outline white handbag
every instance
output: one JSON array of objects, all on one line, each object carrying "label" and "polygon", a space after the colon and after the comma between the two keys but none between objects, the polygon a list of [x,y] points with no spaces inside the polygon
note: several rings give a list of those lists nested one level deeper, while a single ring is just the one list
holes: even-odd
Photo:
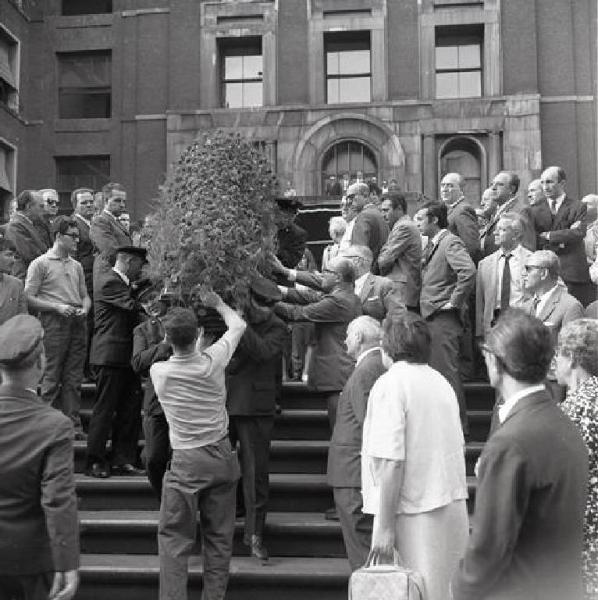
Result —
[{"label": "white handbag", "polygon": [[377,558],[371,551],[364,566],[352,573],[349,583],[349,600],[425,600],[423,579],[420,574],[410,569],[401,566],[399,553],[395,549],[392,564],[380,564]]}]

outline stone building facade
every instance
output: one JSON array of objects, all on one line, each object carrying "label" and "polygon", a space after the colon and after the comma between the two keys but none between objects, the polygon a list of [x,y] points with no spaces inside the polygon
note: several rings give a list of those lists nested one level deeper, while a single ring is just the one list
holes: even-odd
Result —
[{"label": "stone building facade", "polygon": [[441,174],[454,169],[466,175],[468,196],[475,203],[498,169],[516,169],[524,184],[538,175],[543,165],[558,164],[566,169],[570,194],[577,197],[598,190],[597,175],[596,0],[150,0],[3,0],[0,4],[0,80],[7,91],[0,98],[0,186],[4,199],[22,188],[58,187],[65,201],[69,191],[78,184],[98,187],[109,179],[123,182],[129,191],[131,213],[138,218],[146,212],[170,164],[200,130],[216,127],[237,131],[265,147],[283,183],[290,182],[300,196],[323,196],[330,176],[376,176],[379,182],[396,179],[404,190],[436,197]]}]

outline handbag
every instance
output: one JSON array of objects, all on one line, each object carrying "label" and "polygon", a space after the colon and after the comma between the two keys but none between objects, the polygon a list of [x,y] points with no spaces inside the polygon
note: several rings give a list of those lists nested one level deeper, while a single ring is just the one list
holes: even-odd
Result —
[{"label": "handbag", "polygon": [[398,551],[395,549],[393,555],[393,562],[389,564],[380,564],[377,557],[371,550],[363,567],[352,573],[349,583],[349,600],[425,600],[423,577],[419,573],[402,566]]}]

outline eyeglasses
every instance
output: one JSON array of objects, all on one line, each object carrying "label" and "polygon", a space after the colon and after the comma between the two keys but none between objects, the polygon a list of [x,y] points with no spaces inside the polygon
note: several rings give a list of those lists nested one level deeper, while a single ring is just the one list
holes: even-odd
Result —
[{"label": "eyeglasses", "polygon": [[355,198],[356,194],[349,194],[351,195],[346,195],[345,198],[347,201],[353,200]]},{"label": "eyeglasses", "polygon": [[525,265],[524,268],[526,272],[529,272],[533,270],[534,269],[541,269],[546,268],[541,266],[535,265]]},{"label": "eyeglasses", "polygon": [[48,199],[44,202],[49,205],[57,205],[58,203],[58,201],[54,199]]}]

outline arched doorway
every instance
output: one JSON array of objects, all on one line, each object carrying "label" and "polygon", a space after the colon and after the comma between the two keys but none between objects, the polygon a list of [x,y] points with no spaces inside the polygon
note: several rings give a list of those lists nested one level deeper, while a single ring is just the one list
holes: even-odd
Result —
[{"label": "arched doorway", "polygon": [[334,176],[342,184],[344,179],[348,181],[360,178],[367,182],[378,175],[378,166],[376,157],[372,149],[362,142],[354,140],[343,140],[332,145],[323,155],[321,173],[321,189],[325,194],[330,185],[330,176]]},{"label": "arched doorway", "polygon": [[469,137],[457,137],[447,140],[440,149],[439,168],[439,182],[446,173],[455,172],[460,173],[465,180],[464,195],[473,206],[479,206],[482,192],[482,186],[486,183],[483,177],[485,170],[485,156],[481,144],[476,140]]}]

